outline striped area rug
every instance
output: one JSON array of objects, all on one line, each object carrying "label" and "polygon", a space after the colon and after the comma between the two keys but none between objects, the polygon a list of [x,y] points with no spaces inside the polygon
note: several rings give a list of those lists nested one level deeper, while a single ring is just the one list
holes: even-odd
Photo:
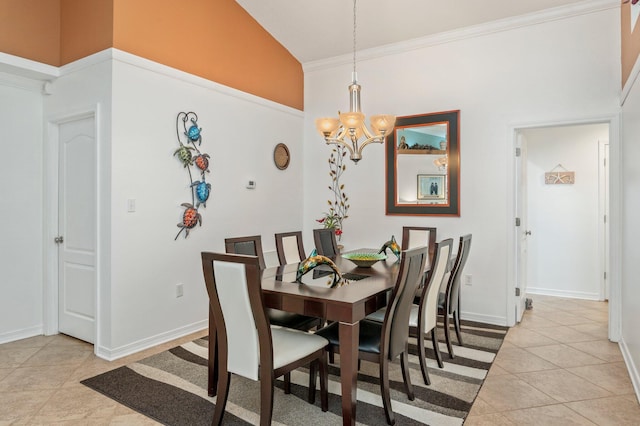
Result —
[{"label": "striped area rug", "polygon": [[[215,400],[207,395],[207,341],[204,337],[128,365],[82,381],[87,386],[163,424],[170,425],[207,425],[211,422]],[[507,328],[471,322],[462,323],[464,347],[454,346],[455,358],[450,359],[443,343],[439,345],[445,362],[443,370],[437,367],[432,349],[427,352],[431,385],[425,386],[421,376],[415,340],[410,341],[410,358],[411,377],[416,398],[410,402],[405,394],[399,361],[393,363],[390,370],[392,405],[398,425],[461,425],[467,415],[505,336]],[[329,368],[329,412],[322,413],[318,393],[315,406],[306,402],[308,370],[300,369],[292,372],[292,393],[286,396],[282,389],[282,381],[278,381],[274,398],[273,425],[341,425],[341,410],[338,355],[335,364]],[[259,423],[259,383],[233,375],[223,424],[232,425],[251,425]],[[358,379],[357,424],[362,425],[385,425],[386,421],[379,392],[378,365],[363,361]]]}]

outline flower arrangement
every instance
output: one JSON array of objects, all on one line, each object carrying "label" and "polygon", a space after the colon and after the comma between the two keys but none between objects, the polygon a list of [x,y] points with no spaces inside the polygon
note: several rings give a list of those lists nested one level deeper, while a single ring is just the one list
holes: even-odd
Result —
[{"label": "flower arrangement", "polygon": [[324,213],[322,219],[315,219],[326,228],[334,229],[339,241],[343,232],[343,221],[348,218],[348,210],[350,206],[348,203],[349,198],[344,191],[344,184],[340,183],[341,176],[346,169],[346,165],[342,162],[347,153],[341,145],[333,148],[328,161],[330,170],[330,176],[332,180],[332,184],[328,187],[333,195],[333,200],[328,199],[329,211]]}]

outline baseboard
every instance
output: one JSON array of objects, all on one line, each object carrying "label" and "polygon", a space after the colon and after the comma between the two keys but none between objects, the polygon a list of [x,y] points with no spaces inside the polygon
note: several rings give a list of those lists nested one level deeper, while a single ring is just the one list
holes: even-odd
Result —
[{"label": "baseboard", "polygon": [[465,320],[489,324],[501,326],[507,326],[507,321],[506,317],[493,316],[475,313],[461,311],[460,314],[460,319]]},{"label": "baseboard", "polygon": [[527,294],[533,294],[551,296],[580,299],[595,300],[600,300],[600,296],[597,292],[595,293],[578,291],[560,290],[548,288],[535,287],[531,287],[527,286],[526,290]]},{"label": "baseboard", "polygon": [[32,337],[44,334],[43,329],[43,325],[41,324],[36,326],[8,332],[0,334],[0,344],[8,343],[14,341]]},{"label": "baseboard", "polygon": [[636,365],[635,364],[624,339],[622,337],[618,343],[622,354],[630,377],[634,388],[637,400],[640,401],[640,374]]},{"label": "baseboard", "polygon": [[114,349],[107,348],[102,346],[95,348],[95,355],[108,361],[112,361],[141,351],[185,336],[208,328],[208,320],[204,320],[189,325],[134,342]]}]

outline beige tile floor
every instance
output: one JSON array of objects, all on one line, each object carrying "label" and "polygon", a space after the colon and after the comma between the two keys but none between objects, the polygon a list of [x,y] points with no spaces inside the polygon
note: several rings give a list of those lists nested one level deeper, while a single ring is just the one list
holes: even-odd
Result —
[{"label": "beige tile floor", "polygon": [[490,371],[465,422],[465,426],[493,425],[640,425],[640,407],[618,345],[607,340],[608,306],[606,302],[600,302],[533,295],[533,309],[525,312],[522,323],[510,329]]},{"label": "beige tile floor", "polygon": [[[607,303],[533,296],[534,308],[526,313],[522,323],[510,330],[467,420],[464,425],[640,425],[640,409],[618,346],[607,341]],[[62,335],[37,337],[0,345],[0,425],[151,425],[157,423],[80,384],[81,380],[135,361],[206,334],[200,332],[113,362],[104,361],[93,355],[93,346]]]}]

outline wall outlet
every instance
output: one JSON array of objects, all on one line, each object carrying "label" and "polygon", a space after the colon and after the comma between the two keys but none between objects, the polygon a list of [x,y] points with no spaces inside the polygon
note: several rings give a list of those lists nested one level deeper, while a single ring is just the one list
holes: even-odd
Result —
[{"label": "wall outlet", "polygon": [[465,285],[470,286],[472,285],[472,275],[464,275],[463,277]]},{"label": "wall outlet", "polygon": [[182,297],[183,295],[183,285],[182,283],[178,283],[177,285],[176,283],[176,298]]}]

